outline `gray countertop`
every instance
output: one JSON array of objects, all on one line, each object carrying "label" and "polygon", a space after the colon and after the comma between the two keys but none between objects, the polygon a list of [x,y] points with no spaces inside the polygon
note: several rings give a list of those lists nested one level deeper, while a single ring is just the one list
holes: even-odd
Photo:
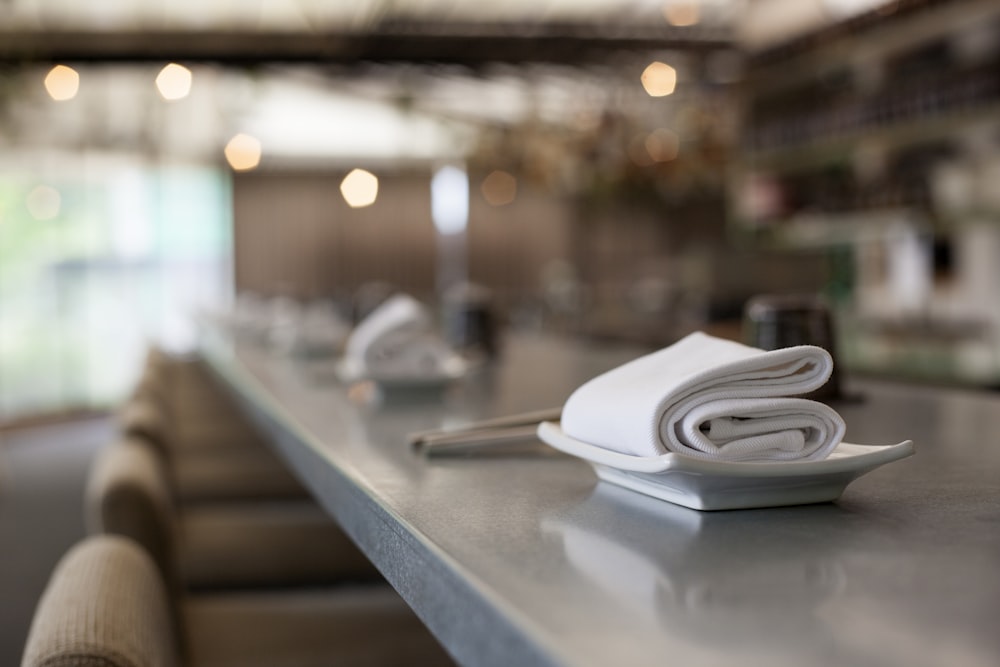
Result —
[{"label": "gray countertop", "polygon": [[407,432],[558,405],[584,380],[640,354],[640,350],[591,345],[554,338],[515,337],[506,342],[501,363],[441,392],[378,396],[369,385],[343,386],[334,380],[328,364],[293,360],[217,333],[205,336],[204,356],[319,500],[344,527],[460,663],[467,665],[865,665],[997,666],[1000,657],[1000,409],[1000,396],[875,382],[848,384],[862,399],[834,404],[848,422],[848,441],[885,445],[912,437],[917,455],[875,470],[851,484],[838,502],[807,506],[703,513],[599,483],[589,465],[537,445],[521,450],[425,460],[405,444]]}]

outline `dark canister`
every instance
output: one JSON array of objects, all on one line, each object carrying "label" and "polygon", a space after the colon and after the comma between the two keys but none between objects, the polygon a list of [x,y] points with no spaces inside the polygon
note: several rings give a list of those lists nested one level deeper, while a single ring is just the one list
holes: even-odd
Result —
[{"label": "dark canister", "polygon": [[827,350],[834,359],[833,373],[827,383],[807,396],[820,400],[834,399],[842,395],[837,366],[837,356],[834,324],[830,307],[821,296],[808,294],[782,294],[778,295],[762,295],[751,298],[745,305],[743,323],[743,336],[746,344],[766,350],[771,350],[799,345],[814,345]]},{"label": "dark canister", "polygon": [[495,302],[492,292],[483,286],[468,283],[464,283],[450,288],[444,298],[444,332],[447,339],[453,346],[467,353],[484,355],[487,359],[495,357],[498,352],[497,330],[498,326],[495,309]]}]

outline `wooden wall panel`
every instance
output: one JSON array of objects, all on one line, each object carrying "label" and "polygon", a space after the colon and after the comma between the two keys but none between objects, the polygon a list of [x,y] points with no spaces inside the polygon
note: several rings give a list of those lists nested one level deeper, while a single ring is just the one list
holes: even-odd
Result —
[{"label": "wooden wall panel", "polygon": [[426,174],[380,175],[380,198],[372,206],[353,210],[344,202],[338,189],[344,170],[317,171],[260,171],[237,175],[234,180],[234,221],[235,282],[237,290],[252,290],[266,295],[289,294],[300,297],[349,295],[366,281],[383,280],[420,295],[432,291],[434,282],[435,238],[430,216],[430,196]]},{"label": "wooden wall panel", "polygon": [[284,293],[311,295],[328,287],[324,267],[327,250],[337,242],[329,217],[336,189],[330,190],[330,175],[314,174],[253,172],[248,174],[238,174],[234,180],[234,229],[235,283],[238,290],[250,290],[270,295]]},{"label": "wooden wall panel", "polygon": [[478,191],[474,180],[470,200],[470,220],[468,234],[468,271],[470,280],[492,287],[501,295],[511,299],[537,294],[541,287],[543,270],[551,262],[557,260],[570,260],[569,237],[571,227],[570,208],[563,199],[550,193],[521,187],[515,200],[509,204],[497,207],[489,205]]},{"label": "wooden wall panel", "polygon": [[[256,171],[234,176],[235,257],[236,290],[252,290],[266,295],[287,294],[299,297],[350,296],[362,283],[383,280],[424,298],[434,297],[438,244],[430,212],[430,172],[380,173],[380,193],[375,205],[361,209],[349,209],[338,191],[344,170],[305,171]],[[469,230],[466,237],[468,279],[495,289],[501,297],[514,299],[539,291],[543,267],[553,259],[568,259],[569,208],[559,199],[547,193],[524,189],[513,203],[496,208],[484,202],[474,176],[471,189]]]}]

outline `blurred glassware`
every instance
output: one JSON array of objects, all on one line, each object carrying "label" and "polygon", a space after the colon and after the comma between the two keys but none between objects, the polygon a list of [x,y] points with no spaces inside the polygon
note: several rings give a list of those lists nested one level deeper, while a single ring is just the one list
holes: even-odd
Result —
[{"label": "blurred glassware", "polygon": [[296,299],[286,296],[278,296],[270,299],[267,304],[262,325],[267,343],[279,351],[289,353],[293,350],[298,336],[303,315],[303,306]]},{"label": "blurred glassware", "polygon": [[318,299],[305,306],[299,321],[293,345],[293,353],[308,358],[332,357],[340,354],[350,333],[350,326],[341,315],[332,301],[325,299]]},{"label": "blurred glassware", "polygon": [[765,350],[772,350],[799,345],[812,345],[825,349],[834,360],[833,370],[827,383],[806,396],[818,400],[828,400],[842,397],[837,363],[838,359],[832,313],[830,307],[821,296],[813,294],[766,294],[753,297],[745,304],[743,322],[743,337],[746,344]]},{"label": "blurred glassware", "polygon": [[243,291],[236,296],[232,317],[232,325],[237,335],[256,341],[262,340],[265,332],[263,326],[267,304],[265,298],[255,292]]}]

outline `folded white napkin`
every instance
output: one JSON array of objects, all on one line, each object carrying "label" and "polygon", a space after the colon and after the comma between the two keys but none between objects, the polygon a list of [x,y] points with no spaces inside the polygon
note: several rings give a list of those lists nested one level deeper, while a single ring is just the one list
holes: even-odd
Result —
[{"label": "folded white napkin", "polygon": [[377,308],[355,328],[346,344],[345,360],[352,368],[374,376],[410,376],[415,377],[439,374],[454,355],[445,342],[434,332],[432,318],[424,305],[407,295],[395,295]]},{"label": "folded white napkin", "polygon": [[563,432],[577,440],[628,455],[652,457],[672,452],[703,459],[734,461],[820,460],[841,441],[845,431],[844,421],[833,409],[819,402],[786,396],[806,393],[820,387],[832,373],[833,362],[826,350],[811,346],[799,346],[772,351],[765,351],[697,332],[664,349],[620,366],[585,383],[570,396],[563,408],[561,422]]}]

